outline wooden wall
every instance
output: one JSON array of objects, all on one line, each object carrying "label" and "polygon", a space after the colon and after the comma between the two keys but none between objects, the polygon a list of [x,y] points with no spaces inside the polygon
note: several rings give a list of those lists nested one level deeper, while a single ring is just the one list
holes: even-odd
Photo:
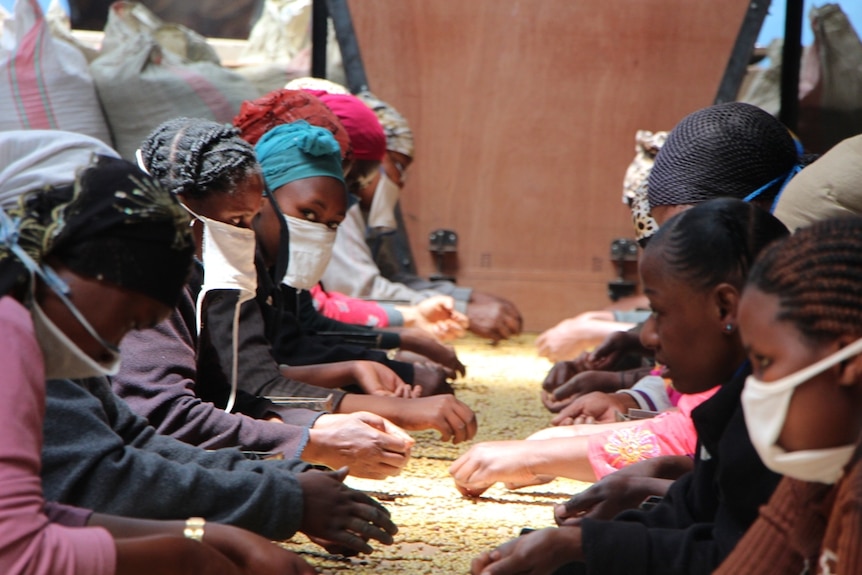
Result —
[{"label": "wooden wall", "polygon": [[410,121],[416,137],[416,158],[401,200],[420,274],[434,271],[426,234],[435,228],[450,228],[459,232],[459,283],[509,297],[523,310],[526,330],[539,331],[570,315],[608,305],[607,282],[615,277],[608,250],[613,237],[633,237],[630,216],[620,199],[624,172],[634,154],[634,135],[637,129],[668,130],[685,114],[711,104],[744,14],[748,1],[634,0],[351,0],[350,5],[372,91],[398,108]]}]

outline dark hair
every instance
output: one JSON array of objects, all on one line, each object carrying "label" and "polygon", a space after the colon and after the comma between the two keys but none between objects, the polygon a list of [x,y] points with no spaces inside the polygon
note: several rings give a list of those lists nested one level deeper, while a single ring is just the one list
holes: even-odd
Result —
[{"label": "dark hair", "polygon": [[650,251],[660,249],[664,260],[678,276],[698,289],[705,290],[721,283],[729,283],[741,290],[752,264],[760,251],[771,242],[789,234],[787,228],[777,219],[766,211],[734,198],[719,198],[705,202],[672,217],[652,237],[646,250]]},{"label": "dark hair", "polygon": [[821,221],[801,229],[794,235],[770,247],[762,255],[753,267],[747,284],[766,293],[777,295],[780,301],[778,319],[790,322],[805,336],[813,341],[828,341],[846,333],[862,335],[862,217],[851,216]]},{"label": "dark hair", "polygon": [[236,128],[208,120],[192,118],[177,118],[163,123],[152,132],[141,145],[141,155],[146,168],[156,178],[172,193],[201,198],[211,193],[233,193],[237,184],[260,170],[253,147],[241,138]]},{"label": "dark hair", "polygon": [[811,161],[801,155],[801,147],[782,123],[760,108],[742,102],[730,102],[708,107],[689,114],[674,127],[658,154],[648,178],[648,195],[650,206],[695,204],[717,197],[735,197],[741,199],[763,186],[768,186],[758,199],[769,204],[781,190],[794,167]]}]

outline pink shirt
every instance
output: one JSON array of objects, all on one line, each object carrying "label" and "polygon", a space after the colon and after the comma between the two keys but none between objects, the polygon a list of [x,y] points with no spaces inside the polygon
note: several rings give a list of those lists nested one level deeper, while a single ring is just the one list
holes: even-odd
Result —
[{"label": "pink shirt", "polygon": [[109,575],[115,573],[116,553],[114,542],[110,534],[102,528],[68,527],[50,521],[43,511],[45,505],[40,481],[40,456],[43,438],[42,427],[45,410],[45,385],[43,359],[35,336],[30,312],[13,298],[7,296],[0,298],[0,364],[3,373],[0,382],[0,572],[4,575]]}]

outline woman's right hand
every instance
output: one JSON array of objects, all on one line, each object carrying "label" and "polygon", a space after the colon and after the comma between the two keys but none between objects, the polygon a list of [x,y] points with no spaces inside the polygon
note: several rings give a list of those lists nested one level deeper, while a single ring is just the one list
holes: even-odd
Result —
[{"label": "woman's right hand", "polygon": [[312,538],[320,539],[356,552],[369,554],[374,550],[366,541],[373,539],[387,545],[392,544],[394,535],[398,530],[385,507],[366,494],[345,486],[343,481],[348,472],[348,468],[342,468],[337,471],[328,472],[313,470],[300,473],[297,477],[303,492],[303,510],[300,531]]}]

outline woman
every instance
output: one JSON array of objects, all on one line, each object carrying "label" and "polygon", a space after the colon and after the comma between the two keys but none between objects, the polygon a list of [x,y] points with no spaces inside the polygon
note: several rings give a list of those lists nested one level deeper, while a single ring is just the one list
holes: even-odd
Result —
[{"label": "woman", "polygon": [[850,217],[816,223],[766,250],[752,270],[740,304],[740,329],[754,370],[742,394],[745,417],[754,444],[768,468],[785,476],[756,521],[718,571],[722,574],[764,572],[779,574],[811,573],[848,575],[862,573],[862,548],[859,544],[862,527],[862,321],[862,303],[859,299],[862,288],[862,218]]},{"label": "woman", "polygon": [[[473,574],[549,573],[565,565],[561,573],[708,573],[717,566],[756,517],[758,507],[769,498],[780,477],[764,467],[751,444],[743,420],[740,397],[745,377],[750,370],[738,330],[738,303],[747,272],[758,252],[774,239],[787,235],[787,229],[763,210],[734,199],[721,199],[703,203],[672,218],[654,235],[642,256],[641,277],[653,311],[640,334],[643,344],[652,349],[680,393],[700,393],[720,384],[719,390],[691,413],[699,438],[693,470],[673,483],[662,501],[649,511],[628,511],[609,521],[578,517],[560,527],[530,533],[474,559]],[[635,492],[627,494],[641,502],[649,492]]]},{"label": "woman", "polygon": [[[184,522],[140,521],[90,514],[86,511],[52,505],[45,507],[39,478],[46,377],[86,377],[115,372],[119,360],[117,345],[129,330],[159,322],[170,310],[188,271],[192,250],[185,213],[159,185],[125,161],[101,156],[81,172],[75,183],[22,196],[18,206],[0,214],[0,330],[4,331],[0,359],[4,368],[2,418],[0,471],[4,487],[0,501],[0,569],[4,573],[79,574],[186,573],[193,569],[208,573],[314,573],[306,563],[261,538],[235,528],[207,524],[196,517]],[[67,525],[63,527],[49,520],[42,508]],[[104,257],[110,253],[122,253],[122,258]]]},{"label": "woman", "polygon": [[[131,334],[122,344],[123,367],[111,381],[115,391],[162,433],[205,448],[238,447],[247,451],[279,454],[336,469],[347,465],[353,475],[378,479],[397,474],[408,461],[413,439],[389,422],[370,413],[335,415],[275,406],[271,401],[232,390],[231,383],[219,370],[208,369],[205,360],[196,365],[199,343],[209,341],[206,323],[199,339],[196,324],[196,301],[203,305],[211,289],[245,292],[245,300],[254,296],[256,273],[254,269],[255,238],[251,227],[262,206],[264,183],[252,147],[239,137],[236,129],[207,120],[182,118],[164,122],[143,142],[139,157],[144,166],[195,216],[193,230],[198,261],[170,318],[156,326]],[[373,392],[396,393],[382,384],[407,387],[382,366],[368,365],[372,362],[350,362],[345,365],[322,365],[310,374],[317,383],[353,376]],[[296,396],[326,396],[333,391],[293,381]],[[214,404],[229,405],[236,413],[219,409]]]},{"label": "woman", "polygon": [[[312,287],[319,279],[331,248],[337,226],[344,217],[347,199],[336,148],[323,149],[323,130],[301,122],[276,126],[266,133],[255,147],[269,192],[255,227],[259,249],[266,260],[274,264],[272,271],[259,265],[256,311],[243,307],[242,314],[256,314],[265,321],[269,341],[249,337],[248,342],[256,344],[245,349],[241,370],[271,369],[249,355],[254,352],[259,357],[280,357],[281,352],[294,356],[309,343],[300,336],[301,327],[295,316],[296,288]],[[472,437],[476,430],[475,416],[469,408],[450,395],[411,398],[347,394],[338,398],[337,411],[344,413],[367,410],[382,416],[409,430],[434,428],[441,432],[444,440],[463,441]],[[239,377],[240,385],[255,385],[247,392],[263,395],[287,395],[283,379],[273,378],[271,382],[262,382],[261,378]],[[232,302],[214,298],[209,305],[209,321],[223,321],[230,316]],[[304,366],[294,366],[291,373],[300,378]],[[216,350],[228,348],[223,340],[212,345]],[[225,330],[213,330],[213,336],[225,334]]]}]

